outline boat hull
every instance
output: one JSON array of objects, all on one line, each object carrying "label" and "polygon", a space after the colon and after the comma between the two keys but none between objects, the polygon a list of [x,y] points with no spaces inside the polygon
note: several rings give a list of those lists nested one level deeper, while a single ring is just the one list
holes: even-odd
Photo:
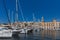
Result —
[{"label": "boat hull", "polygon": [[13,32],[9,31],[5,30],[7,31],[0,31],[0,38],[11,38],[12,37],[12,33]]}]

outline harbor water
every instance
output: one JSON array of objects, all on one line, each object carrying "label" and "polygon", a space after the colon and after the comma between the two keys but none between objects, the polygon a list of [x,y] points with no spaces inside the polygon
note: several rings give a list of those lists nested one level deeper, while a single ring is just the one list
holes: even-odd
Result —
[{"label": "harbor water", "polygon": [[38,31],[28,34],[19,34],[18,36],[16,35],[11,38],[2,38],[4,39],[0,38],[0,40],[60,40],[60,31],[55,31],[51,30],[53,31],[49,30],[40,30],[42,31]]}]

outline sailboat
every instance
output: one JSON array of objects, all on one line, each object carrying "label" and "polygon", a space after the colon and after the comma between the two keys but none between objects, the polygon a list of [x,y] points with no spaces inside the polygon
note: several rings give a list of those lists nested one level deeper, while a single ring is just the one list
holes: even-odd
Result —
[{"label": "sailboat", "polygon": [[[20,28],[20,33],[26,34],[25,33],[29,33],[33,31],[32,28],[28,28],[28,26],[27,27]],[[24,16],[23,15],[22,9],[20,8],[21,14],[24,22]],[[19,3],[20,4],[20,3]],[[21,7],[21,6],[20,7]],[[24,23],[23,23],[24,24]]]},{"label": "sailboat", "polygon": [[[26,27],[22,28],[19,28],[18,23],[18,0],[16,0],[16,23],[17,23],[15,27],[12,26],[13,30],[13,33],[27,33],[33,30],[31,30],[31,29]],[[23,14],[21,9],[20,9],[22,16],[23,20],[24,19]]]},{"label": "sailboat", "polygon": [[18,26],[18,0],[16,0],[16,15],[15,24],[16,22],[15,26],[12,26],[13,31],[12,29],[13,32],[13,35],[18,35],[20,32],[20,30]]},{"label": "sailboat", "polygon": [[[22,24],[22,28],[19,29],[21,30],[20,34],[26,34],[34,32],[33,31],[32,27],[30,26],[24,26],[24,28]],[[23,24],[25,25],[24,22]]]},{"label": "sailboat", "polygon": [[0,27],[0,37],[3,38],[1,37],[8,38],[12,37],[12,30],[11,30],[6,27]]},{"label": "sailboat", "polygon": [[[0,38],[8,38],[12,37],[12,31],[13,30],[9,29],[9,27],[6,27],[0,26]],[[4,7],[6,11],[7,15],[8,18],[8,14],[6,8],[5,1],[3,0]],[[9,19],[8,20],[9,22]]]}]

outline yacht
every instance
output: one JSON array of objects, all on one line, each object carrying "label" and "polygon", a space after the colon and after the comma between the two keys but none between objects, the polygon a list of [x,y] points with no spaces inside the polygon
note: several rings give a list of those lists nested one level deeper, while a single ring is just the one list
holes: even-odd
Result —
[{"label": "yacht", "polygon": [[6,27],[0,27],[0,37],[12,37],[12,30],[11,30]]},{"label": "yacht", "polygon": [[21,31],[20,28],[14,27],[12,27],[12,31],[13,35],[18,35],[20,32]]},{"label": "yacht", "polygon": [[12,31],[13,35],[17,35],[22,31],[19,29],[13,29]]},{"label": "yacht", "polygon": [[21,28],[20,31],[20,33],[24,34],[27,33],[32,33],[33,30],[29,28]]}]

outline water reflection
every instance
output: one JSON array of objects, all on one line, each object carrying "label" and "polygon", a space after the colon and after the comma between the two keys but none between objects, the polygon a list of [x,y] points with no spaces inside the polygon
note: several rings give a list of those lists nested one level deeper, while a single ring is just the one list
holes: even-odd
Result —
[{"label": "water reflection", "polygon": [[56,40],[55,35],[56,37],[56,31],[51,30],[53,31],[49,30],[43,30],[42,33],[42,40],[46,40],[44,39],[51,40]]},{"label": "water reflection", "polygon": [[19,36],[15,36],[9,39],[0,39],[1,40],[60,40],[60,31],[48,30],[43,30],[39,32],[35,32],[30,34],[19,34]]},{"label": "water reflection", "polygon": [[49,30],[46,30],[42,31],[42,40],[48,39],[52,40],[56,40],[60,39],[60,34],[59,36],[60,32],[60,31]]}]

